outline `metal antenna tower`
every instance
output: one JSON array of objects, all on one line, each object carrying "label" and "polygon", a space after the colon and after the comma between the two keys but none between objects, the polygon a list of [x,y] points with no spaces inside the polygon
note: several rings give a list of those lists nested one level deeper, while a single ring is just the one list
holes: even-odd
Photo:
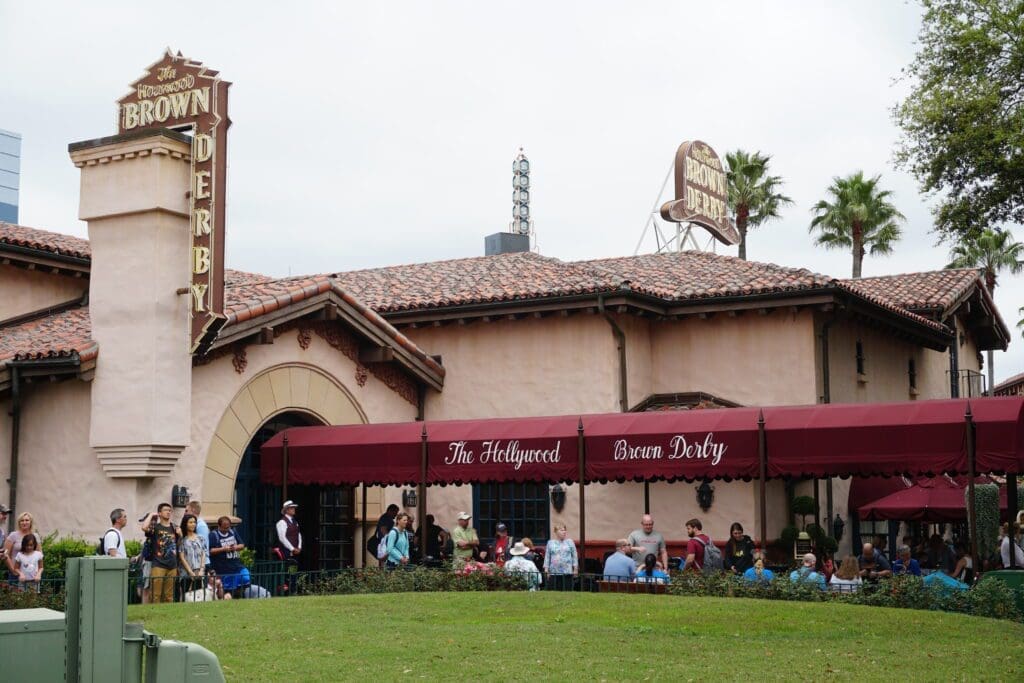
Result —
[{"label": "metal antenna tower", "polygon": [[[716,253],[716,241],[714,237],[709,235],[705,245],[701,247],[693,230],[694,223],[670,223],[661,219],[660,208],[666,199],[665,194],[673,177],[675,165],[675,157],[673,157],[634,251],[634,256],[640,253],[649,232],[653,235],[655,242],[655,248],[654,253],[678,252],[690,249],[701,251]],[[670,192],[669,200],[674,198]]]},{"label": "metal antenna tower", "polygon": [[513,162],[513,207],[512,220],[509,225],[510,232],[529,236],[532,251],[537,251],[536,237],[533,220],[530,211],[530,163],[521,146]]}]

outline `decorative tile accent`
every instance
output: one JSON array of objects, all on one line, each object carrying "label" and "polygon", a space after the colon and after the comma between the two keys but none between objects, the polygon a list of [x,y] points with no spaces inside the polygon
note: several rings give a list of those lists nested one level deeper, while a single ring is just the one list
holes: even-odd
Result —
[{"label": "decorative tile accent", "polygon": [[236,345],[233,354],[232,363],[236,373],[240,374],[244,373],[248,362],[247,360],[246,349],[244,345]]}]

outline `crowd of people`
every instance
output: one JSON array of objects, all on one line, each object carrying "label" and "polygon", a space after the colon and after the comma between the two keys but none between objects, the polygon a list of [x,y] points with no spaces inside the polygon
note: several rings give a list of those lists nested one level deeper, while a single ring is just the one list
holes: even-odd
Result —
[{"label": "crowd of people", "polygon": [[[423,535],[410,515],[392,503],[378,520],[376,532],[367,539],[366,552],[376,555],[381,567],[390,570],[418,564],[437,567],[450,566],[467,573],[490,566],[525,575],[531,589],[571,590],[583,563],[564,523],[556,523],[544,548],[536,548],[530,538],[513,539],[506,524],[496,523],[492,542],[483,544],[468,512],[459,512],[451,532],[437,524],[433,515],[425,515],[425,547],[419,548]],[[246,547],[230,517],[221,516],[212,531],[201,516],[201,503],[192,500],[178,524],[172,522],[172,506],[166,502],[139,518],[139,527],[145,538],[140,556],[131,559],[140,565],[139,593],[143,602],[197,601],[269,596],[267,589],[254,585],[240,555]],[[905,537],[892,558],[886,553],[884,536],[863,544],[860,554],[848,556],[837,565],[831,554],[806,553],[789,576],[790,582],[833,591],[857,591],[865,584],[896,575],[925,576],[925,580],[965,588],[973,583],[977,570],[1010,566],[1024,567],[1020,513],[1016,524],[1003,524],[998,544],[977,563],[966,542],[950,543],[937,533],[924,540]],[[739,523],[734,523],[721,550],[704,531],[700,518],[686,521],[687,540],[683,556],[670,559],[664,535],[654,529],[654,517],[644,514],[639,527],[615,542],[615,550],[606,554],[601,573],[603,580],[666,584],[671,582],[670,568],[706,574],[723,572],[749,582],[771,582],[775,577],[764,556]],[[29,512],[19,514],[9,535],[3,533],[9,510],[0,504],[0,562],[7,568],[8,582],[27,590],[39,590],[44,570],[42,539]],[[282,507],[273,552],[277,559],[297,566],[304,542],[295,515],[298,505],[289,499]],[[129,520],[123,508],[110,511],[110,526],[100,540],[98,553],[113,557],[127,558],[123,531]]]}]

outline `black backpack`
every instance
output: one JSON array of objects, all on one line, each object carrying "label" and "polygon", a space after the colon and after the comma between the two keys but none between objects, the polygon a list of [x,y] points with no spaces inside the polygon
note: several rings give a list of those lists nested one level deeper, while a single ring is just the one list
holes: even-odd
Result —
[{"label": "black backpack", "polygon": [[105,537],[110,531],[114,531],[120,538],[120,533],[115,528],[111,527],[100,536],[99,541],[96,550],[96,555],[102,556],[106,556],[107,554],[105,546]]}]

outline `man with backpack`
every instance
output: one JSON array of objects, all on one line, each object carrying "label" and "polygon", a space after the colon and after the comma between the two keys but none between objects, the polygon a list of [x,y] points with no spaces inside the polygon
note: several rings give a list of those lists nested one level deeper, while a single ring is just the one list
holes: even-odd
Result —
[{"label": "man with backpack", "polygon": [[100,539],[100,545],[98,554],[118,558],[127,558],[126,554],[123,536],[121,531],[127,523],[127,516],[124,509],[120,508],[112,510],[109,517],[112,525]]},{"label": "man with backpack", "polygon": [[684,571],[698,571],[704,574],[711,574],[722,570],[723,566],[721,551],[702,530],[702,522],[695,518],[686,521],[686,528],[689,539],[687,545]]}]

